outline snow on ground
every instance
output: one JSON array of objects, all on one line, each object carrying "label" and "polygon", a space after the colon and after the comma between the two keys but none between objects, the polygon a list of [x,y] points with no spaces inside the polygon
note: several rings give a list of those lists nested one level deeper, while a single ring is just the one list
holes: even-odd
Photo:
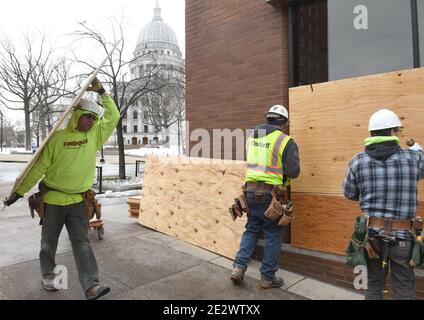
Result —
[{"label": "snow on ground", "polygon": [[106,183],[110,185],[119,186],[123,186],[134,185],[142,183],[142,181],[140,177],[138,176],[136,177],[129,177],[126,179],[119,179],[113,180],[103,179],[103,183]]},{"label": "snow on ground", "polygon": [[137,196],[141,195],[141,190],[134,190],[119,192],[114,192],[110,190],[107,190],[105,193],[96,195],[96,198],[110,198],[128,196]]},{"label": "snow on ground", "polygon": [[176,147],[164,148],[166,147],[147,148],[143,147],[138,149],[126,150],[125,153],[127,155],[139,156],[143,157],[147,155],[153,154],[155,155],[174,156],[179,154],[178,149],[178,147],[174,146]]},{"label": "snow on ground", "polygon": [[3,151],[1,152],[0,150],[0,154],[13,154],[20,153],[30,154],[34,153],[30,150],[26,150],[25,148],[17,148],[3,147]]}]

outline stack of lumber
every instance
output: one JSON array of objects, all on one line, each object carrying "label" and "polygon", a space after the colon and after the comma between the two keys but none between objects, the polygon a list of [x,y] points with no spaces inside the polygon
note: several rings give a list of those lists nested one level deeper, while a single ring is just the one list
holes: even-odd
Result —
[{"label": "stack of lumber", "polygon": [[[413,69],[342,80],[290,89],[290,134],[299,146],[301,165],[301,173],[298,179],[294,180],[292,187],[295,218],[291,228],[292,245],[304,248],[343,255],[353,230],[354,218],[361,213],[358,202],[349,201],[343,195],[342,184],[350,161],[355,154],[364,151],[364,139],[369,136],[368,123],[370,116],[379,109],[386,108],[395,112],[400,118],[404,128],[400,142],[404,149],[409,138],[413,138],[420,144],[424,143],[424,132],[421,127],[424,120],[423,106],[424,102],[424,91],[422,87],[424,80],[424,68]],[[424,200],[423,181],[419,189],[419,200]]]},{"label": "stack of lumber", "polygon": [[129,216],[132,217],[137,218],[139,215],[140,206],[141,196],[134,196],[128,198],[127,203],[129,206],[128,213],[129,211]]}]

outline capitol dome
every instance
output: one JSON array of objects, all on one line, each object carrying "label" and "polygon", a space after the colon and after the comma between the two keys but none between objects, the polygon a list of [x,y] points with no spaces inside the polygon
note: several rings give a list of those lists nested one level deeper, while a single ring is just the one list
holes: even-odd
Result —
[{"label": "capitol dome", "polygon": [[147,49],[173,50],[177,55],[181,54],[178,44],[177,38],[175,32],[167,24],[163,22],[161,15],[161,10],[157,4],[154,10],[154,16],[151,22],[144,27],[140,33],[137,42],[136,51],[140,51]]}]

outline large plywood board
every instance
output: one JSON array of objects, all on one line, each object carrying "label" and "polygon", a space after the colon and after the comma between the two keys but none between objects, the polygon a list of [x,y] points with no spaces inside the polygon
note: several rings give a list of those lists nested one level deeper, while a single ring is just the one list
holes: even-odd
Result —
[{"label": "large plywood board", "polygon": [[[367,127],[370,115],[381,108],[387,108],[397,113],[401,119],[404,129],[400,144],[405,148],[407,139],[413,137],[419,144],[424,144],[424,131],[422,125],[424,121],[424,68],[415,69],[355,78],[290,89],[290,105],[291,135],[299,145],[301,164],[301,176],[294,181],[292,190],[297,192],[336,195],[342,195],[342,184],[350,159],[357,153],[362,152],[364,148],[363,141],[369,135]],[[420,184],[419,198],[424,201],[424,187]]]},{"label": "large plywood board", "polygon": [[240,195],[247,163],[239,161],[219,160],[196,158],[148,156],[145,166],[144,177],[140,206],[139,223],[143,225],[227,257],[234,258],[239,246],[241,237],[246,220],[246,215],[234,222],[227,209],[234,203],[234,199]]}]

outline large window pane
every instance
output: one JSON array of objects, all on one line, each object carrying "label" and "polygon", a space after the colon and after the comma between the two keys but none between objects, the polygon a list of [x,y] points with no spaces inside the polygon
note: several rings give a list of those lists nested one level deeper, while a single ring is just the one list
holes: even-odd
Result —
[{"label": "large window pane", "polygon": [[[411,0],[312,0],[293,6],[294,23],[293,30],[294,74],[295,86],[392,71],[413,68],[412,24],[411,17]],[[424,65],[424,0],[418,0],[420,31],[420,40],[422,65]]]},{"label": "large window pane", "polygon": [[[413,67],[412,31],[410,0],[328,0],[329,80],[334,80],[344,78],[411,68]],[[366,21],[357,20],[355,28],[354,22],[360,14],[365,20],[368,15],[368,29],[356,29],[359,26],[366,27]],[[357,6],[358,14],[354,13]]]},{"label": "large window pane", "polygon": [[418,14],[419,31],[420,55],[420,66],[424,68],[424,0],[417,0]]}]

